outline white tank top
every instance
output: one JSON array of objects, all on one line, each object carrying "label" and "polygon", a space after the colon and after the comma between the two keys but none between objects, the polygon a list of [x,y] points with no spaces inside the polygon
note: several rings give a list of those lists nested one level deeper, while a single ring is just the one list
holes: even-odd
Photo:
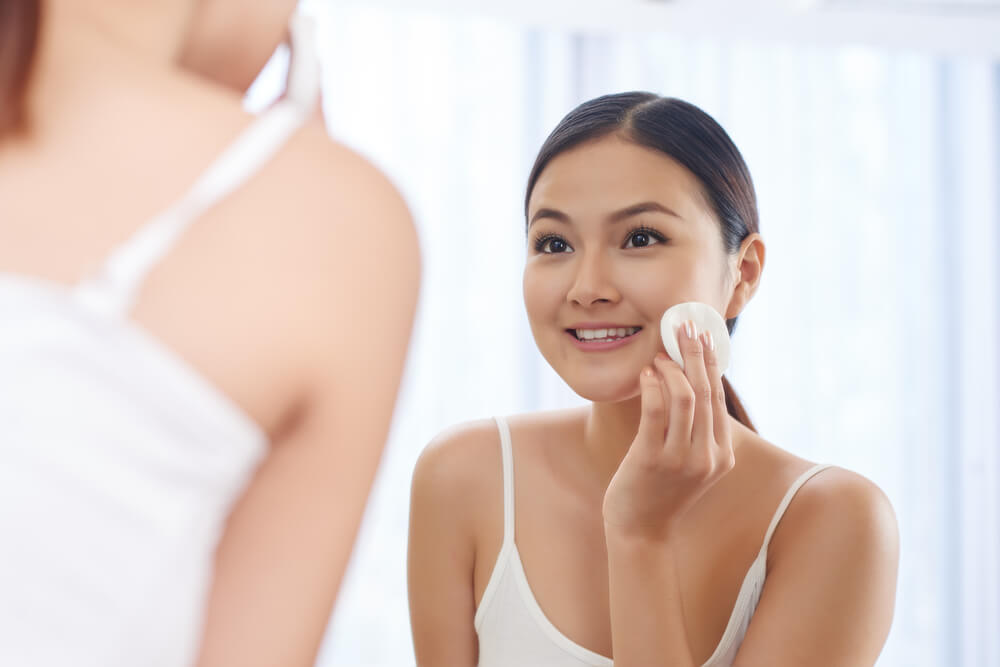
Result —
[{"label": "white tank top", "polygon": [[311,112],[300,89],[297,98],[283,100],[259,117],[208,169],[183,198],[142,228],[114,252],[96,275],[72,287],[20,275],[0,274],[0,665],[104,667],[175,667],[192,664],[196,657],[215,551],[228,514],[268,447],[266,434],[234,402],[167,347],[128,318],[132,303],[147,274],[204,212],[244,183],[278,151]]},{"label": "white tank top", "polygon": [[[474,619],[479,643],[479,667],[612,667],[612,659],[585,648],[562,634],[545,615],[531,591],[514,539],[514,489],[512,444],[508,425],[504,419],[496,418],[501,441],[504,497],[504,534],[501,549]],[[806,481],[830,465],[817,465],[807,471],[794,482],[779,505],[768,528],[760,551],[747,572],[725,631],[715,651],[703,667],[719,667],[731,665],[742,642],[760,597],[766,575],[767,548],[774,531],[794,495]]]}]

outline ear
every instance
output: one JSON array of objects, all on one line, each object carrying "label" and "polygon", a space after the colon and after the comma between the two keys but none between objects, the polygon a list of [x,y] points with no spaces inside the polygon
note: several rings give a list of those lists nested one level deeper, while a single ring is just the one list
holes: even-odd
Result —
[{"label": "ear", "polygon": [[735,277],[731,295],[726,310],[725,316],[727,320],[738,316],[755,293],[759,284],[765,261],[766,247],[760,234],[752,233],[742,243],[739,251],[736,256],[735,265],[731,264],[735,270]]}]

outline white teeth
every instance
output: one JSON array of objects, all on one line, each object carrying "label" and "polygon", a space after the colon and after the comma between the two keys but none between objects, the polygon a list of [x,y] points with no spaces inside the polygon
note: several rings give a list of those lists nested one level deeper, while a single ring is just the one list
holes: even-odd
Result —
[{"label": "white teeth", "polygon": [[629,327],[627,328],[593,329],[579,329],[573,330],[579,340],[614,340],[623,338],[633,335],[639,331],[640,327]]}]

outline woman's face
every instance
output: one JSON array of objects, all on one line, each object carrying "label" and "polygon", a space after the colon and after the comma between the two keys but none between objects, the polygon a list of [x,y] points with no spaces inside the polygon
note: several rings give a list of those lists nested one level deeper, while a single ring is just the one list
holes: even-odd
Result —
[{"label": "woman's face", "polygon": [[532,192],[528,208],[528,245],[523,287],[527,313],[536,343],[549,364],[580,396],[593,401],[618,401],[637,396],[639,373],[663,347],[658,329],[662,314],[672,305],[687,301],[707,302],[725,316],[735,280],[735,261],[725,252],[719,227],[694,175],[665,154],[612,135],[583,144],[558,155],[544,168]]}]

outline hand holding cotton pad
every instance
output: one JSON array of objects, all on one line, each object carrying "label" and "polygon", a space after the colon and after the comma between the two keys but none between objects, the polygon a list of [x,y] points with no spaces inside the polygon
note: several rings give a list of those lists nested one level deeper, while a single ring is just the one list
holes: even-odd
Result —
[{"label": "hand holding cotton pad", "polygon": [[699,333],[709,330],[715,344],[715,352],[718,364],[723,373],[727,370],[730,356],[730,340],[725,321],[713,307],[700,302],[686,302],[675,305],[666,311],[661,320],[661,335],[666,351],[670,358],[684,368],[684,361],[679,347],[678,330],[689,320],[694,322]]}]

